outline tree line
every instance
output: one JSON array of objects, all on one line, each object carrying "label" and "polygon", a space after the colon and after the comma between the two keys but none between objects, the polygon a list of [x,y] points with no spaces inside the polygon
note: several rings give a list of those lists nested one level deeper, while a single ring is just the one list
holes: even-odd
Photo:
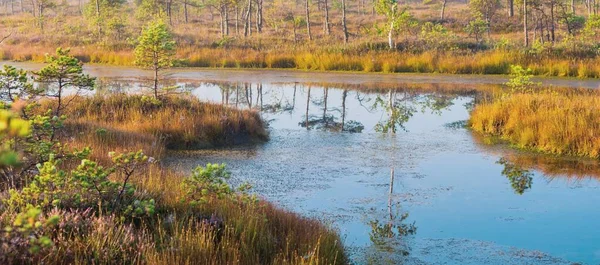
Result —
[{"label": "tree line", "polygon": [[[529,46],[534,42],[551,43],[583,33],[593,37],[600,26],[597,0],[470,0],[463,2],[443,0],[427,0],[423,3],[395,0],[296,0],[292,1],[278,0],[136,0],[132,2],[121,0],[60,1],[56,0],[0,0],[3,16],[16,15],[28,15],[36,26],[43,30],[50,17],[63,16],[80,16],[85,18],[88,27],[97,37],[116,41],[125,39],[129,30],[134,27],[138,33],[143,25],[157,17],[161,17],[169,25],[196,25],[216,29],[220,38],[225,39],[231,36],[246,37],[263,34],[267,29],[271,35],[293,35],[294,42],[299,42],[299,33],[303,33],[306,40],[311,41],[317,37],[328,37],[348,43],[352,39],[358,39],[372,34],[386,37],[389,48],[396,48],[398,36],[414,36],[427,30],[437,34],[452,31],[469,36],[478,43],[491,39],[492,33],[522,32],[523,46]],[[431,11],[439,9],[439,17],[418,15],[414,5],[424,5]],[[464,11],[452,15],[449,5],[469,7]],[[463,18],[466,11],[468,19]]]}]

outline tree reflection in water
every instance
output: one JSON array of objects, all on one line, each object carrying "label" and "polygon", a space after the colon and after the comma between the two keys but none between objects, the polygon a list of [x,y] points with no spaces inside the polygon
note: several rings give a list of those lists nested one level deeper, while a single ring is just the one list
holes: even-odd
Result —
[{"label": "tree reflection in water", "polygon": [[[309,85],[307,99],[307,105],[305,117],[305,120],[299,123],[300,126],[309,129],[313,129],[329,131],[339,131],[356,133],[360,133],[364,130],[364,125],[358,121],[352,120],[346,121],[347,112],[346,101],[349,90],[344,90],[342,94],[342,103],[341,109],[328,107],[329,88],[323,88],[323,100],[311,101],[311,88]],[[319,116],[313,116],[309,115],[309,107],[311,102],[315,105],[323,107],[323,114]],[[341,122],[338,122],[338,118],[333,114],[329,113],[329,111],[339,112],[341,117],[340,118]]]},{"label": "tree reflection in water", "polygon": [[502,158],[496,163],[503,165],[504,169],[502,170],[502,174],[508,179],[512,187],[517,194],[522,195],[524,192],[532,187],[533,175],[529,170],[526,170],[517,165],[510,162],[506,158]]}]

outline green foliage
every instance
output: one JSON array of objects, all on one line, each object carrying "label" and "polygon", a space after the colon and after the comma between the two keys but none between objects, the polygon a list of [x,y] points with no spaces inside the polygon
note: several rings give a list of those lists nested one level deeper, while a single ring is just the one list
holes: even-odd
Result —
[{"label": "green foliage", "polygon": [[390,244],[395,241],[394,238],[402,238],[416,233],[417,229],[414,223],[408,224],[404,222],[408,217],[407,213],[399,215],[399,219],[396,215],[393,215],[391,220],[387,221],[383,221],[375,220],[370,222],[371,228],[369,235],[371,242],[376,246],[381,249],[388,251],[393,251],[394,249]]},{"label": "green foliage", "polygon": [[394,0],[377,0],[375,7],[375,10],[380,14],[384,15],[390,22],[394,19],[398,17],[399,12],[398,7],[398,2]]},{"label": "green foliage", "polygon": [[41,220],[42,214],[42,209],[28,205],[24,211],[17,214],[12,223],[4,228],[5,233],[0,241],[3,244],[15,244],[13,251],[13,253],[5,253],[3,254],[13,255],[18,254],[19,248],[24,249],[19,244],[25,245],[29,252],[29,254],[36,254],[43,250],[51,247],[53,243],[49,236],[46,234],[50,229],[58,224],[60,217],[56,215],[50,217],[45,220]]},{"label": "green foliage", "polygon": [[156,99],[158,96],[158,72],[173,65],[173,58],[175,54],[176,45],[174,40],[165,23],[161,19],[156,19],[149,23],[143,30],[141,36],[139,36],[137,45],[134,52],[136,60],[135,63],[136,65],[151,69],[154,71],[154,95]]},{"label": "green foliage", "polygon": [[142,22],[147,22],[153,19],[159,19],[165,16],[164,4],[163,6],[160,1],[154,0],[136,0],[135,2],[137,6],[135,13],[135,18]]},{"label": "green foliage", "polygon": [[390,92],[389,97],[387,102],[383,98],[378,96],[375,101],[373,108],[380,106],[386,109],[388,113],[388,120],[379,121],[375,126],[375,131],[379,132],[388,133],[396,133],[398,128],[405,130],[404,124],[410,119],[416,110],[415,108],[409,105],[403,104],[396,104],[395,100],[394,93]]},{"label": "green foliage", "polygon": [[[13,108],[20,108],[20,113],[27,121],[30,133],[25,137],[13,137],[8,141],[4,141],[4,148],[18,149],[22,156],[22,165],[10,167],[2,171],[1,175],[3,189],[20,187],[38,173],[36,165],[49,161],[51,157],[73,158],[83,154],[79,151],[71,152],[57,140],[58,131],[63,128],[66,117],[60,113],[70,103],[63,101],[67,88],[77,93],[81,90],[92,90],[95,79],[83,74],[83,69],[80,61],[69,55],[69,51],[58,48],[56,55],[46,56],[48,64],[39,71],[34,73],[40,85],[37,89],[30,83],[25,71],[7,66],[0,73],[0,91],[3,100],[12,102]],[[40,110],[38,100],[42,97],[48,97],[56,99],[52,104],[54,110],[50,109],[46,111]],[[7,161],[11,160],[14,165],[16,153],[14,151],[5,153]]]},{"label": "green foliage", "polygon": [[427,22],[421,27],[421,31],[420,35],[422,40],[425,44],[428,49],[450,49],[454,48],[455,43],[458,38],[453,32],[449,30],[441,24]]},{"label": "green foliage", "polygon": [[30,126],[28,122],[17,117],[9,111],[4,110],[0,110],[0,169],[9,166],[14,166],[18,164],[18,157],[17,153],[13,150],[12,145],[14,142],[11,138],[18,137],[23,138],[30,134]]},{"label": "green foliage", "polygon": [[[182,187],[187,197],[183,200],[193,205],[208,203],[212,199],[228,199],[238,198],[235,190],[227,182],[230,178],[230,174],[226,170],[226,164],[213,164],[209,163],[205,167],[199,166],[194,169],[189,177],[183,180]],[[256,198],[253,196],[248,196],[247,192],[252,188],[248,183],[244,183],[237,188],[237,192],[242,196],[238,197],[245,202],[255,202]]]},{"label": "green foliage", "polygon": [[483,37],[484,33],[488,30],[488,23],[479,16],[473,20],[469,21],[469,23],[465,28],[465,32],[471,37],[475,38],[476,42],[481,43],[482,40],[483,42]]},{"label": "green foliage", "polygon": [[111,35],[115,38],[120,37],[123,33],[126,21],[123,16],[125,15],[122,9],[123,5],[126,2],[119,0],[92,0],[87,3],[84,8],[83,13],[84,16],[90,25],[96,29],[96,33],[100,36],[107,36]]},{"label": "green foliage", "polygon": [[392,33],[401,31],[405,31],[409,30],[417,25],[417,23],[413,16],[410,14],[406,8],[399,8],[397,1],[393,0],[377,0],[375,7],[375,10],[380,14],[385,16],[386,20],[385,24],[386,24],[388,35],[390,48],[393,48],[392,43]]},{"label": "green foliage", "polygon": [[568,35],[573,35],[583,28],[584,28],[584,36],[590,36],[587,34],[593,33],[593,32],[597,26],[597,19],[598,19],[596,15],[592,15],[587,19],[583,16],[579,16],[571,12],[558,13],[558,22],[565,26]]},{"label": "green foliage", "polygon": [[25,97],[29,93],[33,92],[33,85],[30,83],[25,70],[19,69],[9,65],[4,65],[3,70],[0,70],[0,101],[9,102],[14,102]]},{"label": "green foliage", "polygon": [[501,6],[500,0],[470,0],[469,2],[469,6],[474,14],[477,16],[481,15],[486,22],[487,22],[488,26],[492,18]]},{"label": "green foliage", "polygon": [[140,99],[142,103],[151,107],[157,107],[162,105],[163,103],[163,102],[153,97],[143,96],[142,95],[141,99]]},{"label": "green foliage", "polygon": [[141,35],[138,39],[138,43],[135,49],[136,65],[158,70],[171,67],[173,63],[173,58],[176,46],[172,36],[168,29],[166,24],[161,20],[157,19],[149,23],[143,30]]},{"label": "green foliage", "polygon": [[205,167],[197,166],[192,172],[191,176],[187,178],[183,181],[182,185],[191,204],[205,203],[209,201],[212,197],[216,197],[222,199],[233,194],[233,190],[227,182],[231,175],[225,170],[225,164],[213,164],[209,163]]},{"label": "green foliage", "polygon": [[95,79],[86,74],[83,73],[83,65],[78,59],[70,55],[70,50],[66,49],[58,48],[55,55],[46,55],[46,61],[47,65],[39,71],[33,73],[36,76],[35,81],[45,86],[44,92],[44,96],[58,99],[54,115],[59,117],[61,112],[67,105],[62,103],[65,96],[66,89],[74,90],[76,95],[83,90],[93,90],[95,81]]},{"label": "green foliage", "polygon": [[585,22],[583,29],[583,33],[585,37],[595,40],[600,34],[600,15],[591,15]]},{"label": "green foliage", "polygon": [[504,166],[502,173],[510,182],[513,189],[517,194],[522,195],[526,190],[531,189],[533,177],[533,173],[529,172],[530,171],[524,169],[519,166],[514,164],[503,158],[496,163]]},{"label": "green foliage", "polygon": [[[153,215],[155,211],[155,201],[143,194],[136,192],[136,188],[128,182],[133,174],[148,164],[148,158],[141,151],[122,154],[112,154],[113,166],[109,168],[105,168],[88,159],[82,159],[80,164],[68,173],[59,168],[61,160],[52,157],[46,162],[38,166],[39,174],[35,176],[31,182],[21,190],[10,190],[10,197],[4,202],[14,209],[22,209],[27,205],[33,205],[45,210],[57,207],[65,209],[77,209],[84,210],[90,208],[106,213],[114,213],[124,219],[135,217],[141,217]],[[109,177],[114,174],[119,181],[113,181]]]},{"label": "green foliage", "polygon": [[511,65],[511,78],[505,85],[511,88],[511,92],[531,92],[535,87],[539,87],[542,83],[530,81],[533,76],[530,69],[525,69],[518,65]]}]

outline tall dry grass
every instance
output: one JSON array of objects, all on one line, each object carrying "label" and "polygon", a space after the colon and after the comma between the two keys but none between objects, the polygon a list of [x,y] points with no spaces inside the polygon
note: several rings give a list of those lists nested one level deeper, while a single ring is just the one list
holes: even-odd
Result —
[{"label": "tall dry grass", "polygon": [[532,93],[519,93],[510,95],[494,101],[482,102],[472,111],[469,123],[471,128],[477,132],[497,136],[519,147],[559,155],[580,156],[596,158],[600,158],[600,93],[595,91],[568,91],[549,90]]},{"label": "tall dry grass", "polygon": [[[600,78],[600,58],[575,59],[567,57],[529,54],[523,51],[498,49],[472,52],[458,51],[432,51],[414,52],[381,50],[363,51],[358,45],[339,49],[308,46],[304,48],[286,47],[279,49],[257,49],[250,47],[231,47],[223,48],[187,46],[180,46],[177,51],[175,65],[180,67],[243,68],[293,69],[319,71],[341,71],[399,73],[403,72],[414,73],[479,74],[510,74],[510,65],[519,65],[531,69],[533,74],[541,76],[592,78]],[[104,48],[74,47],[71,53],[84,62],[124,66],[133,66],[134,59],[132,51],[127,49],[116,51]],[[22,45],[6,46],[0,52],[0,58],[4,60],[27,61],[43,61],[45,54],[54,52],[51,46],[26,46]]]},{"label": "tall dry grass", "polygon": [[[205,203],[194,205],[186,204],[186,193],[181,184],[187,174],[165,168],[158,162],[133,175],[130,182],[156,200],[156,214],[134,222],[124,222],[117,217],[96,212],[74,212],[66,210],[55,210],[46,216],[61,215],[60,222],[52,233],[53,245],[36,254],[24,263],[65,264],[239,264],[245,265],[264,264],[287,264],[294,265],[315,264],[349,264],[338,232],[315,219],[307,218],[280,208],[266,201],[248,202],[242,200],[214,197]],[[73,99],[65,110],[68,122],[62,137],[69,147],[91,146],[93,150],[92,159],[106,160],[108,151],[126,151],[143,150],[160,159],[167,148],[195,147],[205,144],[228,144],[236,141],[235,137],[243,136],[248,140],[263,140],[267,137],[262,121],[256,112],[245,110],[236,110],[219,105],[204,103],[192,98],[175,96],[163,97],[161,105],[142,96],[113,95]],[[7,225],[16,213],[5,211],[0,213],[0,225]],[[47,101],[41,104],[53,104]]]},{"label": "tall dry grass", "polygon": [[503,158],[513,164],[525,169],[533,169],[542,173],[542,175],[550,180],[557,179],[561,179],[569,181],[574,180],[579,180],[591,178],[596,179],[600,179],[600,163],[594,159],[586,159],[579,157],[570,157],[551,155],[545,155],[538,152],[530,152],[508,148],[504,145],[497,145],[503,141],[496,137],[484,135],[480,133],[473,133],[472,136],[475,144],[483,151]]},{"label": "tall dry grass", "polygon": [[102,155],[112,151],[138,150],[142,149],[147,153],[157,158],[161,157],[166,148],[175,149],[187,149],[219,146],[266,140],[268,136],[263,122],[257,112],[248,110],[237,110],[220,105],[201,102],[197,98],[177,96],[163,97],[159,103],[140,95],[126,95],[119,94],[108,96],[77,97],[68,106],[65,112],[68,117],[67,126],[69,136],[65,140],[75,147],[89,146],[99,154],[97,158],[104,159]]}]

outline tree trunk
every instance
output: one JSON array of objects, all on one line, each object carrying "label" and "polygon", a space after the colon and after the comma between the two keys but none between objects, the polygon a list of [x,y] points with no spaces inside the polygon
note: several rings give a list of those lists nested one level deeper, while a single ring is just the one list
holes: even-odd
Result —
[{"label": "tree trunk", "polygon": [[312,40],[311,30],[310,23],[310,15],[309,4],[309,0],[305,0],[305,10],[306,16],[307,32],[309,40]]},{"label": "tree trunk", "polygon": [[575,14],[575,0],[571,0],[571,11],[573,14],[574,16]]},{"label": "tree trunk", "polygon": [[262,12],[263,6],[263,0],[257,0],[256,17],[256,27],[257,33],[262,33],[263,21],[263,16]]},{"label": "tree trunk", "polygon": [[154,95],[155,99],[158,99],[158,71],[159,71],[158,67],[155,66],[154,69]]},{"label": "tree trunk", "polygon": [[393,28],[394,22],[391,22],[390,31],[389,29],[388,36],[388,41],[389,49],[394,49],[393,36]]},{"label": "tree trunk", "polygon": [[239,35],[239,8],[236,4],[235,11],[236,12],[235,14],[236,18],[235,16],[235,25],[236,35]]},{"label": "tree trunk", "polygon": [[392,18],[390,20],[390,26],[388,34],[388,44],[390,49],[394,49],[393,34],[393,33],[395,26],[395,14],[397,5],[393,5],[395,6],[392,6],[391,13]]},{"label": "tree trunk", "polygon": [[96,21],[97,25],[98,34],[101,35],[102,33],[100,18],[100,5],[99,0],[97,0],[95,1],[96,9],[96,15],[98,20],[97,23]]},{"label": "tree trunk", "polygon": [[325,16],[324,31],[325,35],[330,35],[330,30],[329,17],[328,0],[324,0],[324,8]]},{"label": "tree trunk", "polygon": [[324,101],[323,118],[323,122],[326,129],[328,128],[328,123],[326,115],[327,111],[328,95],[328,88],[324,88]]},{"label": "tree trunk", "polygon": [[221,39],[224,38],[225,34],[224,35],[225,31],[224,14],[224,7],[223,5],[219,7],[219,11],[220,25],[220,35]]},{"label": "tree trunk", "polygon": [[550,25],[551,31],[551,41],[554,42],[555,42],[555,25],[554,8],[555,3],[556,2],[552,1],[551,6],[551,27]]},{"label": "tree trunk", "polygon": [[447,2],[447,0],[443,0],[442,5],[441,11],[440,14],[440,20],[443,21],[445,17],[445,10]]},{"label": "tree trunk", "polygon": [[43,3],[40,2],[39,5],[38,9],[39,23],[41,29],[43,30],[44,28],[44,8]]},{"label": "tree trunk", "polygon": [[512,18],[513,16],[514,18],[514,0],[508,0],[508,16]]},{"label": "tree trunk", "polygon": [[390,127],[393,134],[394,133],[395,135],[396,131],[396,127],[394,119],[394,104],[393,99],[394,95],[392,91],[393,90],[389,90],[389,94],[388,101],[389,99],[388,105],[389,103],[389,108],[390,122],[392,123]]},{"label": "tree trunk", "polygon": [[225,35],[228,36],[229,34],[229,12],[228,5],[225,5],[224,8],[224,19]]},{"label": "tree trunk", "polygon": [[[346,0],[342,0],[342,23],[344,38],[344,42],[347,43],[348,43],[349,39],[349,37],[346,20]],[[360,1],[362,0],[358,0]]]},{"label": "tree trunk", "polygon": [[297,33],[296,24],[293,20],[292,24],[293,22],[293,29],[294,43],[297,43],[298,39],[297,38]]},{"label": "tree trunk", "polygon": [[169,25],[173,25],[172,16],[172,0],[168,0],[167,3],[167,15],[169,19]]},{"label": "tree trunk", "polygon": [[523,10],[524,22],[523,20],[524,28],[524,41],[525,47],[527,47],[529,46],[528,27],[527,20],[528,22],[528,15],[527,4],[527,0],[523,0]]},{"label": "tree trunk", "polygon": [[342,109],[341,126],[341,130],[339,131],[344,131],[345,122],[346,110],[346,99],[348,91],[349,90],[344,90],[342,96]]},{"label": "tree trunk", "polygon": [[246,13],[244,29],[244,36],[246,37],[250,35],[251,35],[251,26],[250,22],[252,6],[252,0],[248,0],[247,12]]},{"label": "tree trunk", "polygon": [[184,15],[185,23],[187,24],[189,22],[188,17],[188,7],[187,9],[188,4],[188,0],[184,0]]},{"label": "tree trunk", "polygon": [[486,20],[487,29],[487,33],[488,39],[491,39],[491,18],[486,14],[485,20]]},{"label": "tree trunk", "polygon": [[58,83],[57,105],[57,110],[56,108],[55,115],[56,117],[60,117],[60,113],[62,108],[62,97],[63,87],[63,83],[61,78],[59,78]]},{"label": "tree trunk", "polygon": [[305,120],[305,124],[308,131],[309,127],[309,115],[310,97],[311,87],[308,88],[307,99],[306,113],[305,115],[306,119]]}]

